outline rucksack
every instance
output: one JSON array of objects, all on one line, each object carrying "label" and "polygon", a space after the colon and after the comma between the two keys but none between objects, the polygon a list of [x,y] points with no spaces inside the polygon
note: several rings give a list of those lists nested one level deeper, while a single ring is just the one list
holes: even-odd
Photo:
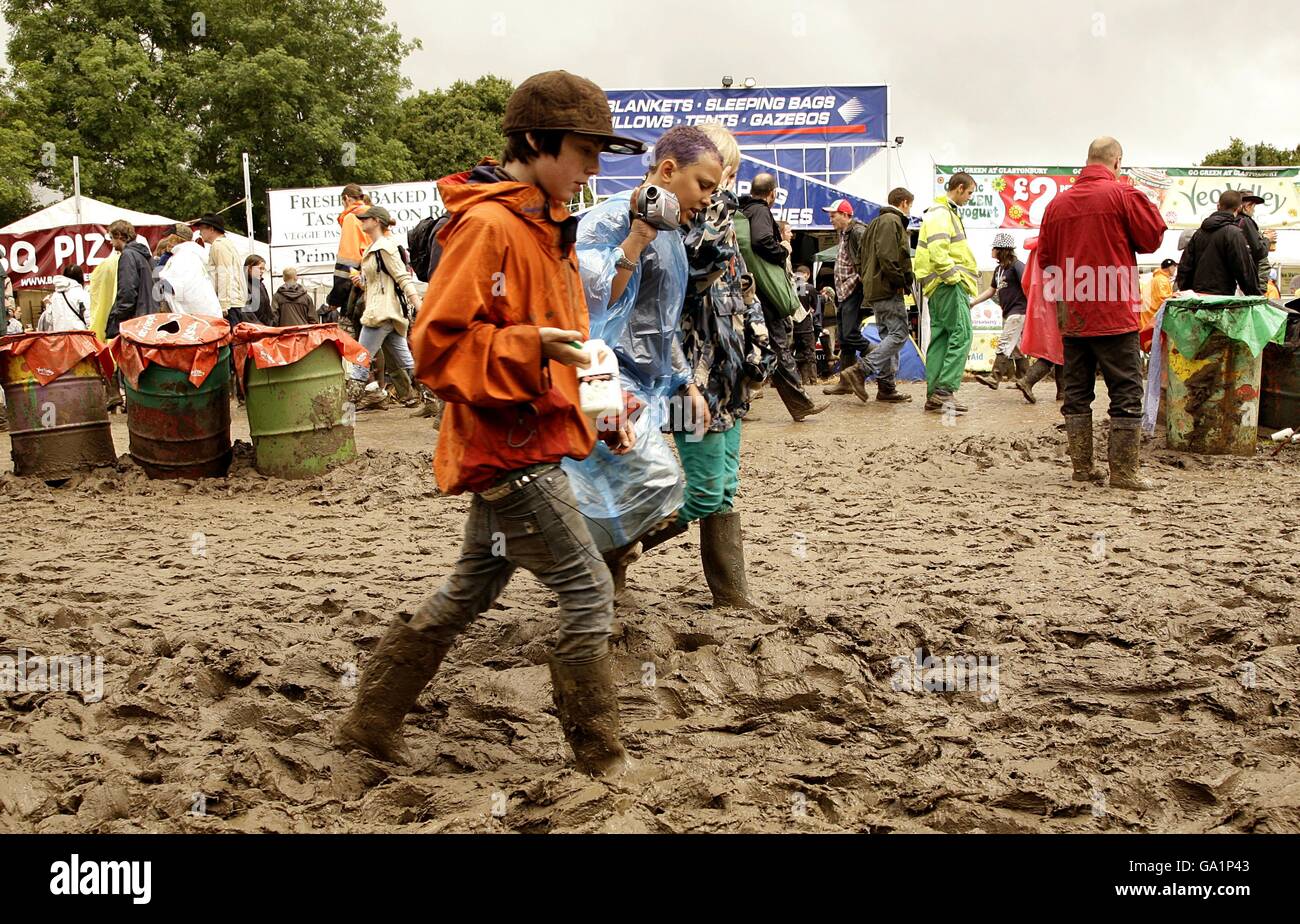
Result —
[{"label": "rucksack", "polygon": [[441,248],[436,241],[436,235],[447,222],[449,215],[445,214],[440,216],[423,218],[407,235],[410,258],[410,263],[418,279],[424,283],[429,281],[441,255]]}]

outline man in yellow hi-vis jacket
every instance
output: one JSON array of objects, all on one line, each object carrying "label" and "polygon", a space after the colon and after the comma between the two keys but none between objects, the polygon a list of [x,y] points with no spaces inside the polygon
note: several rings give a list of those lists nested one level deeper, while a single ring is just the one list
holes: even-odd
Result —
[{"label": "man in yellow hi-vis jacket", "polygon": [[970,299],[977,293],[978,269],[958,209],[969,201],[976,188],[975,180],[967,173],[957,172],[948,180],[946,195],[937,196],[933,206],[924,213],[914,264],[915,277],[921,284],[929,306],[931,339],[926,353],[927,395],[924,410],[963,413],[968,409],[956,401],[955,394],[960,386],[973,338],[970,310]]}]

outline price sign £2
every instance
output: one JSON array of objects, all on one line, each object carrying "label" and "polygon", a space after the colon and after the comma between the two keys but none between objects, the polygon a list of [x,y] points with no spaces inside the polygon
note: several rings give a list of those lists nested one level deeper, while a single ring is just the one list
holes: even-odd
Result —
[{"label": "price sign \u00a32", "polygon": [[1062,191],[1072,185],[1073,176],[1005,174],[994,182],[1003,202],[1004,216],[1002,228],[1038,228],[1048,204]]}]

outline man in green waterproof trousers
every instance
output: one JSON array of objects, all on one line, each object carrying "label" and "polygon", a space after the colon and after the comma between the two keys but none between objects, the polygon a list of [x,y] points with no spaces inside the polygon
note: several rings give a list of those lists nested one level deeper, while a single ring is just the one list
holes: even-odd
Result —
[{"label": "man in green waterproof trousers", "polygon": [[958,209],[969,201],[976,188],[975,180],[968,173],[958,172],[950,178],[946,190],[924,214],[913,269],[928,302],[930,321],[930,341],[926,352],[927,394],[924,410],[957,414],[965,413],[967,408],[956,400],[972,342],[973,332],[970,316],[970,301],[977,294],[978,270]]}]

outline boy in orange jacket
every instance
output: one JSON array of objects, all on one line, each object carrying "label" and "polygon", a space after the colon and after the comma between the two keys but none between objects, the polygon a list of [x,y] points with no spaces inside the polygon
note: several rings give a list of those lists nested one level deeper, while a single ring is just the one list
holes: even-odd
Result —
[{"label": "boy in orange jacket", "polygon": [[[402,721],[462,630],[492,605],[518,566],[528,570],[560,597],[560,628],[550,663],[555,706],[580,770],[597,775],[619,775],[629,764],[620,739],[617,700],[607,646],[613,614],[613,584],[558,462],[565,457],[585,458],[593,448],[597,429],[579,407],[576,367],[590,364],[585,353],[571,345],[587,338],[588,320],[574,247],[576,223],[565,205],[598,171],[600,152],[641,153],[641,142],[615,136],[605,93],[592,82],[559,70],[530,77],[511,95],[502,124],[508,140],[502,166],[475,182],[442,182],[439,189],[452,220],[439,232],[442,258],[410,335],[418,379],[447,402],[435,459],[437,481],[444,494],[474,493],[461,554],[450,578],[409,619],[398,614],[364,666],[356,703],[335,734],[338,746],[401,762],[410,759],[400,733]],[[620,450],[630,448],[630,428],[621,427]]]}]

